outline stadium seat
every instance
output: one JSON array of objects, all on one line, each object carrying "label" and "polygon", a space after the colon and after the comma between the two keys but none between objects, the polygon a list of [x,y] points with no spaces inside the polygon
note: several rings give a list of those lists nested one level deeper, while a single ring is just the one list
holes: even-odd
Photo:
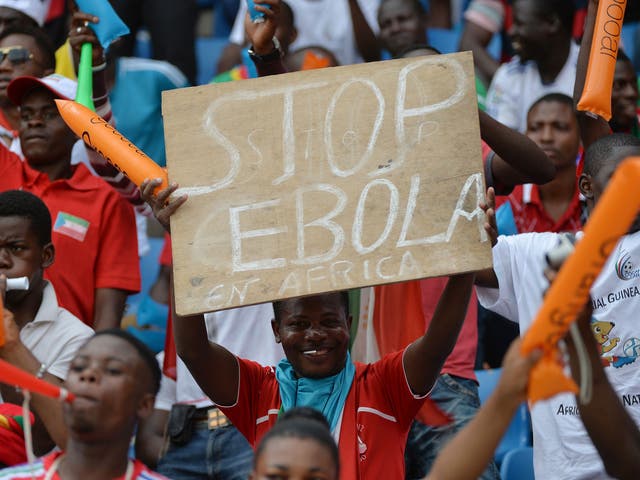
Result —
[{"label": "stadium seat", "polygon": [[200,37],[196,39],[196,51],[197,73],[196,78],[198,85],[208,84],[216,73],[216,66],[223,49],[228,42],[227,38],[205,37]]},{"label": "stadium seat", "polygon": [[500,473],[502,480],[534,480],[533,457],[533,447],[523,447],[511,451],[506,455],[500,469]]},{"label": "stadium seat", "polygon": [[634,23],[625,24],[622,29],[622,38],[623,48],[625,52],[632,61],[635,67],[636,71],[640,71],[640,22],[636,22]]},{"label": "stadium seat", "polygon": [[[522,403],[518,409],[496,451],[494,458],[498,467],[510,451],[531,445],[531,424],[530,415],[526,404]],[[501,369],[496,369],[492,370],[480,370],[475,372],[479,383],[479,396],[482,405],[493,391],[496,386],[501,373]]]}]

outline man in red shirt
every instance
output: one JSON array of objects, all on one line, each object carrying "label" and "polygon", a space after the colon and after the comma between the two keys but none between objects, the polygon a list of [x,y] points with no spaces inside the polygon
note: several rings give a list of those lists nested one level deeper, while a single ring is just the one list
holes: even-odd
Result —
[{"label": "man in red shirt", "polygon": [[555,179],[543,185],[526,184],[515,187],[512,193],[502,201],[498,200],[498,208],[496,213],[499,234],[509,234],[535,232],[575,232],[581,229],[582,223],[581,219],[583,210],[577,186],[576,163],[580,147],[580,139],[577,121],[573,108],[573,99],[563,94],[556,93],[546,95],[535,102],[528,113],[526,133],[553,162],[556,169]]},{"label": "man in red shirt", "polygon": [[53,241],[57,254],[57,263],[49,269],[47,277],[55,286],[60,304],[96,330],[119,326],[127,295],[139,290],[140,280],[135,221],[132,207],[101,179],[93,176],[84,165],[71,165],[71,151],[76,138],[60,116],[54,102],[55,98],[73,98],[75,94],[75,82],[55,74],[41,79],[30,77],[20,77],[12,82],[8,89],[9,98],[21,107],[20,138],[26,163],[5,148],[0,148],[0,190],[23,189],[38,195],[48,205],[53,221]]}]

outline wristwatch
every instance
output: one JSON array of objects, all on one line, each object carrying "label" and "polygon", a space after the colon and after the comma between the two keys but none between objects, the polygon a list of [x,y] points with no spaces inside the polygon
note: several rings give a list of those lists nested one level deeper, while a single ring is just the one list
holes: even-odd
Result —
[{"label": "wristwatch", "polygon": [[249,47],[248,52],[249,55],[252,60],[257,63],[265,63],[277,60],[282,57],[282,52],[280,43],[278,39],[274,36],[272,40],[274,47],[273,51],[269,53],[264,55],[260,55],[256,54],[252,46]]}]

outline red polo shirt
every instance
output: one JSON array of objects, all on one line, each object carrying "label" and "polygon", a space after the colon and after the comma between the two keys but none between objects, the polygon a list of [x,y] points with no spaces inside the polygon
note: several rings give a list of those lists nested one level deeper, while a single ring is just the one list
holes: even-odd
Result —
[{"label": "red polo shirt", "polygon": [[53,230],[52,237],[56,252],[54,264],[45,271],[45,277],[53,283],[61,306],[65,308],[89,325],[93,324],[95,292],[96,288],[112,288],[134,293],[140,290],[140,277],[135,218],[132,207],[101,179],[92,175],[83,164],[75,166],[71,178],[51,181],[48,176],[33,169],[6,148],[0,147],[0,190],[21,189],[34,193],[44,201],[51,213]]},{"label": "red polo shirt", "polygon": [[570,204],[558,221],[554,221],[546,211],[540,197],[538,186],[530,184],[516,186],[511,194],[507,197],[497,198],[497,208],[501,206],[508,201],[511,206],[518,233],[541,232],[576,232],[582,229],[581,216],[582,210],[577,185]]}]

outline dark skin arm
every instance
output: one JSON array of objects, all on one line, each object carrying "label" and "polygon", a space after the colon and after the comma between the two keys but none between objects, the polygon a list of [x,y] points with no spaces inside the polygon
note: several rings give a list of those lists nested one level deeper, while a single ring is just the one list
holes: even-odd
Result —
[{"label": "dark skin arm", "polygon": [[577,110],[577,105],[582,95],[585,82],[592,42],[598,5],[598,0],[589,0],[587,16],[585,22],[585,30],[579,53],[574,90],[574,99],[582,143],[585,150],[593,143],[600,138],[610,134],[611,130],[607,121],[600,117],[594,117],[586,113]]},{"label": "dark skin arm", "polygon": [[95,290],[94,305],[94,320],[93,327],[95,331],[111,328],[119,328],[123,314],[128,293],[124,290],[108,288],[98,288]]},{"label": "dark skin arm", "polygon": [[380,60],[380,47],[376,36],[367,21],[363,13],[357,0],[348,0],[351,16],[354,35],[357,48],[365,62],[376,61]]},{"label": "dark skin arm", "polygon": [[[552,161],[547,156],[535,143],[525,135],[509,128],[494,119],[484,112],[479,111],[481,137],[492,149],[496,154],[492,162],[492,173],[495,181],[505,186],[509,191],[516,185],[528,183],[544,184],[554,179],[556,171]],[[508,192],[496,192],[499,194]]]},{"label": "dark skin arm", "polygon": [[489,85],[494,75],[500,64],[488,53],[487,48],[493,36],[493,33],[472,22],[468,21],[465,24],[459,46],[459,51],[472,51],[476,68],[476,72],[485,84]]},{"label": "dark skin arm", "polygon": [[[209,342],[203,315],[188,316],[183,317],[174,312],[173,323],[176,348],[177,353],[185,363],[200,387],[214,403],[224,406],[232,405],[236,402],[239,382],[239,369],[236,357],[225,348],[213,342]],[[140,187],[143,199],[151,206],[158,221],[169,231],[170,227],[170,218],[187,200],[187,196],[176,196],[170,200],[170,196],[177,188],[177,184],[172,184],[154,196],[153,192],[161,183],[160,179],[145,180]],[[211,365],[216,365],[216,376],[211,375]]]},{"label": "dark skin arm", "polygon": [[[438,456],[431,470],[425,480],[454,480],[479,478],[486,468],[520,404],[526,400],[526,388],[530,371],[540,357],[540,351],[534,351],[527,357],[523,357],[520,351],[521,339],[515,339],[505,356],[502,375],[495,390],[470,423],[449,442]],[[464,452],[464,461],[460,461],[460,452]]]},{"label": "dark skin arm", "polygon": [[[62,410],[60,402],[56,399],[32,393],[30,405],[35,416],[35,422],[32,429],[34,450],[35,455],[42,455],[48,452],[56,445],[64,449],[67,438],[67,430],[62,419]],[[0,349],[0,358],[17,367],[34,375],[40,370],[41,363],[22,342],[19,335],[20,331],[10,310],[4,309],[2,323],[5,335],[5,343]],[[23,396],[12,387],[4,384],[0,384],[0,391],[3,401],[18,405],[22,404]],[[45,371],[42,379],[55,385],[62,385],[61,379]],[[0,278],[0,294],[4,300],[6,288],[6,278],[3,274]]]},{"label": "dark skin arm", "polygon": [[408,383],[413,393],[417,395],[423,395],[429,392],[436,380],[446,359],[452,351],[465,318],[468,304],[474,280],[474,273],[451,276],[437,306],[433,319],[426,333],[420,338],[408,346],[403,358],[404,366]]},{"label": "dark skin arm", "polygon": [[138,424],[138,429],[136,434],[135,447],[136,457],[149,467],[155,469],[162,452],[166,427],[169,417],[169,411],[164,410],[154,409],[153,413],[147,418],[141,420]]},{"label": "dark skin arm", "polygon": [[[490,239],[492,247],[496,245],[498,236],[495,212],[495,190],[490,186],[487,191],[485,202],[480,203],[480,208],[485,212],[486,220],[484,227]],[[476,272],[475,283],[477,286],[491,288],[499,288],[498,280],[494,270],[491,268]]]},{"label": "dark skin arm", "polygon": [[428,20],[427,25],[431,28],[438,28],[449,29],[452,27],[451,20],[451,0],[430,0],[429,5]]}]

